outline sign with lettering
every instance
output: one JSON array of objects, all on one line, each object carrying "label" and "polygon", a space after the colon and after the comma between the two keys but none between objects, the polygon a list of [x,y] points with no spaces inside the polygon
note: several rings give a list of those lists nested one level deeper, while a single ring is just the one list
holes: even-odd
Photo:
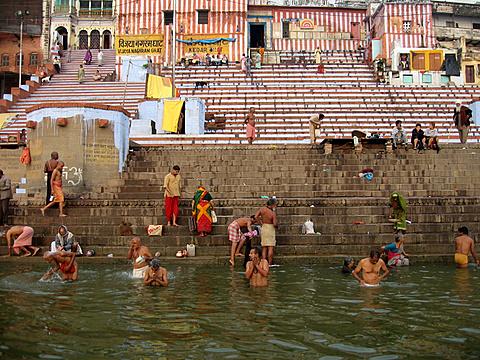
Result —
[{"label": "sign with lettering", "polygon": [[202,54],[204,55],[208,53],[212,55],[214,54],[217,55],[222,54],[229,55],[229,46],[230,42],[225,40],[210,44],[204,44],[200,42],[195,42],[195,40],[206,40],[220,38],[227,38],[230,36],[223,34],[211,34],[207,35],[185,35],[181,40],[194,41],[190,44],[183,44],[184,48],[184,53],[198,54]]},{"label": "sign with lettering", "polygon": [[163,55],[164,51],[164,34],[152,34],[150,35],[120,35],[116,36],[116,55],[151,55],[156,54]]}]

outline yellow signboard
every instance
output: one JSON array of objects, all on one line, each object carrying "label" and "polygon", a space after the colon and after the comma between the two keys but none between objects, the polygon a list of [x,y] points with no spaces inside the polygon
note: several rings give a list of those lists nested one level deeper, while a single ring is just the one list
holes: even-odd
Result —
[{"label": "yellow signboard", "polygon": [[195,40],[206,40],[220,38],[228,38],[230,35],[220,34],[211,34],[209,35],[187,35],[183,36],[182,40],[193,41],[193,44],[183,44],[184,48],[184,53],[206,54],[208,53],[212,55],[222,54],[229,55],[229,48],[230,42],[225,40],[220,41],[215,43],[209,44],[196,43]]},{"label": "yellow signboard", "polygon": [[154,34],[150,35],[116,35],[116,55],[151,55],[158,54],[162,55],[164,52],[164,34]]}]

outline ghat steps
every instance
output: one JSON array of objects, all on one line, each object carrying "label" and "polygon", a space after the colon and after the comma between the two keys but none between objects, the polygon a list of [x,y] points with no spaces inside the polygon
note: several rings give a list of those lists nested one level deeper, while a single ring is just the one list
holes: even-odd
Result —
[{"label": "ghat steps", "polygon": [[[86,248],[95,248],[98,254],[113,253],[117,255],[125,255],[131,237],[119,236],[119,223],[124,220],[133,224],[134,232],[142,236],[147,245],[164,256],[173,256],[178,249],[191,242],[197,243],[199,256],[227,256],[229,245],[226,228],[233,219],[254,213],[264,202],[260,195],[276,195],[280,203],[278,210],[279,222],[277,254],[285,256],[363,255],[371,248],[392,241],[392,225],[387,222],[388,210],[388,196],[391,191],[398,190],[407,195],[409,202],[409,218],[413,223],[409,227],[407,251],[417,255],[450,254],[453,250],[453,232],[460,225],[467,225],[475,235],[480,229],[480,198],[478,194],[480,175],[478,160],[480,148],[472,147],[465,151],[455,146],[448,146],[438,154],[431,152],[421,154],[411,151],[388,155],[381,153],[323,155],[317,146],[257,146],[259,147],[189,148],[165,147],[137,150],[131,159],[126,172],[96,191],[83,195],[84,199],[72,199],[67,201],[68,218],[58,219],[56,209],[48,210],[46,218],[39,216],[39,208],[42,204],[34,200],[23,200],[15,207],[11,219],[16,224],[28,224],[36,230],[35,243],[45,245],[50,242],[60,222],[65,223]],[[180,164],[185,186],[179,221],[182,226],[165,228],[164,237],[146,238],[145,226],[164,222],[162,188],[163,178],[172,164]],[[191,236],[186,225],[194,189],[201,181],[212,193],[219,221],[210,235],[205,238]],[[352,177],[366,166],[374,168],[375,176],[371,183]],[[308,217],[313,219],[318,235],[301,236],[301,226]]]},{"label": "ghat steps", "polygon": [[[425,126],[432,121],[436,122],[442,142],[458,142],[458,134],[452,126],[452,114],[454,99],[466,102],[480,98],[479,86],[411,87],[397,87],[375,83],[371,69],[364,62],[360,52],[331,51],[324,55],[325,74],[318,74],[316,64],[290,64],[268,65],[252,70],[252,77],[247,77],[234,63],[227,66],[177,68],[177,85],[182,95],[200,97],[206,101],[208,111],[226,117],[226,128],[202,135],[159,134],[133,137],[133,141],[146,146],[175,145],[236,145],[246,143],[244,118],[251,105],[257,109],[258,144],[296,144],[309,142],[309,117],[318,112],[326,115],[322,125],[322,138],[350,138],[352,130],[359,129],[368,132],[376,132],[388,137],[396,120],[402,120],[408,133],[418,121]],[[135,117],[138,103],[144,99],[145,87],[144,83],[92,82],[92,77],[97,68],[96,50],[93,50],[93,64],[86,67],[86,83],[78,84],[76,77],[78,66],[83,61],[84,51],[72,51],[72,60],[69,64],[63,57],[62,73],[54,76],[49,84],[44,84],[25,99],[19,99],[7,111],[19,114],[17,119],[0,132],[0,137],[17,132],[26,126],[25,110],[37,104],[75,101],[124,106]],[[113,50],[104,50],[104,66],[100,68],[103,74],[115,69],[115,55]],[[472,126],[469,142],[480,141],[480,132],[477,126]],[[206,81],[209,87],[195,89],[196,81]],[[287,52],[281,56],[286,60],[293,55]],[[164,75],[169,76],[171,69],[165,69]]]}]

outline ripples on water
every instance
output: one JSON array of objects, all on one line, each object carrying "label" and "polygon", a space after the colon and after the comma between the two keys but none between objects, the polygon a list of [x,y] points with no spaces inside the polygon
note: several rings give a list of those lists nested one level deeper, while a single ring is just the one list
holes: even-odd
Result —
[{"label": "ripples on water", "polygon": [[241,272],[217,266],[168,265],[170,288],[146,288],[138,281],[132,279],[126,265],[85,265],[80,268],[80,280],[75,283],[64,283],[58,278],[44,282],[38,281],[46,267],[39,264],[35,265],[0,263],[0,357],[7,359],[24,358],[57,359],[95,359],[103,357],[113,359],[268,359],[357,359],[388,360],[408,358],[453,359],[480,359],[480,307],[479,270],[459,270],[449,267],[415,267],[397,270],[378,288],[360,288],[351,276],[343,276],[337,268],[314,266],[284,266],[272,268],[269,288],[250,289]]}]

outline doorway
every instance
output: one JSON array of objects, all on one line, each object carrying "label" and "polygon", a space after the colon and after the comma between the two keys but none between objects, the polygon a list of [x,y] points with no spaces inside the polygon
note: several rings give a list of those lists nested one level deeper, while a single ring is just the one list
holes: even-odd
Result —
[{"label": "doorway", "polygon": [[249,23],[250,34],[249,43],[249,47],[252,48],[260,48],[260,47],[264,48],[265,46],[265,25],[264,23],[260,24],[256,23]]},{"label": "doorway", "polygon": [[90,34],[90,48],[93,49],[99,49],[100,47],[100,32],[97,30],[92,30]]},{"label": "doorway", "polygon": [[111,33],[109,30],[105,30],[102,35],[103,39],[103,49],[110,49],[111,47]]},{"label": "doorway", "polygon": [[475,83],[475,69],[473,65],[466,65],[465,68],[465,82],[468,83]]},{"label": "doorway", "polygon": [[86,30],[81,30],[79,34],[79,49],[86,49],[89,47],[88,44],[88,34]]},{"label": "doorway", "polygon": [[67,50],[68,48],[68,32],[66,28],[64,27],[59,27],[55,30],[58,34],[58,40],[63,47],[63,50]]}]

